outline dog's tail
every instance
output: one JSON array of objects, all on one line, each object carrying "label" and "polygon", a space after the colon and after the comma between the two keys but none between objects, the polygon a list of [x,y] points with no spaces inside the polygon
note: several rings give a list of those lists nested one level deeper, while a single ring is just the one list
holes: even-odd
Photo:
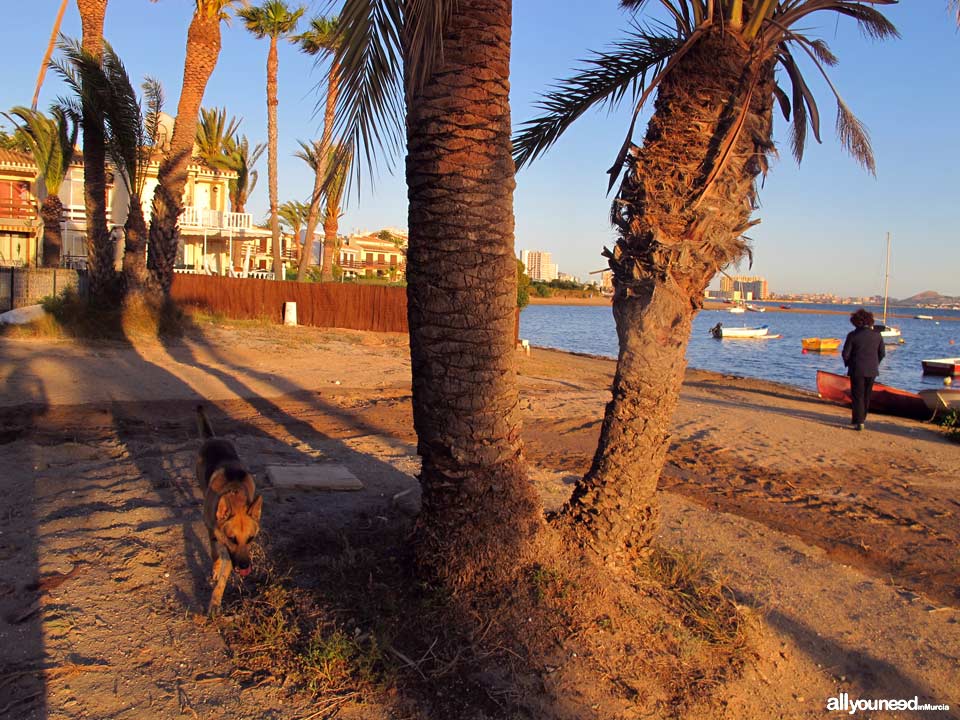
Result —
[{"label": "dog's tail", "polygon": [[202,405],[197,405],[197,424],[200,436],[205,440],[215,436],[215,435]]}]

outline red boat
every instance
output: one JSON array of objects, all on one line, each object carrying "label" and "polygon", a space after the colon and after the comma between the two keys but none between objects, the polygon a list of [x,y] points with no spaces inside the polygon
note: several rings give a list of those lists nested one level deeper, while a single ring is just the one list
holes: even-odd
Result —
[{"label": "red boat", "polygon": [[[875,382],[870,401],[870,412],[892,415],[920,420],[928,420],[931,414],[924,400],[919,395],[880,384]],[[849,377],[819,370],[817,370],[817,387],[819,396],[826,400],[848,406],[852,405]]]},{"label": "red boat", "polygon": [[922,368],[924,374],[943,376],[960,376],[960,357],[947,358],[929,359],[922,360]]}]

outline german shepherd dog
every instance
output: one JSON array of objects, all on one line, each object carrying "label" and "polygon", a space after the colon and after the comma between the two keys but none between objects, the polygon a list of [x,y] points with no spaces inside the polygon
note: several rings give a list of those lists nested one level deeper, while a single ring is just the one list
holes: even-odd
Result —
[{"label": "german shepherd dog", "polygon": [[215,436],[202,406],[197,406],[198,428],[203,442],[200,448],[196,465],[197,480],[204,492],[203,519],[209,533],[213,561],[212,594],[207,612],[212,616],[219,610],[226,584],[233,568],[242,576],[248,575],[251,567],[250,544],[258,533],[262,508],[262,496],[256,495],[254,479],[241,461],[233,444],[228,440]]}]

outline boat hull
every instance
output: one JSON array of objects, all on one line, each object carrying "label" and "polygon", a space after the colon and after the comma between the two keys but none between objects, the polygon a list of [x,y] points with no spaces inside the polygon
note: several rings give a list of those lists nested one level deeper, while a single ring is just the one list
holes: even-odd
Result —
[{"label": "boat hull", "polygon": [[918,394],[923,399],[931,413],[935,414],[943,412],[948,412],[952,410],[960,411],[960,389],[943,389],[931,389],[921,390]]},{"label": "boat hull", "polygon": [[839,348],[842,341],[838,338],[802,338],[802,345],[803,349],[812,352],[836,352]]},{"label": "boat hull", "polygon": [[735,327],[727,328],[718,323],[715,327],[711,328],[710,332],[716,339],[751,339],[764,338],[768,337],[768,326],[750,327]]},{"label": "boat hull", "polygon": [[922,360],[922,366],[924,374],[940,376],[956,376],[960,375],[960,357],[956,358],[945,358]]},{"label": "boat hull", "polygon": [[[875,382],[870,401],[870,412],[892,415],[920,420],[928,420],[931,414],[924,399],[919,395],[877,383]],[[819,370],[817,370],[817,387],[819,396],[826,400],[846,406],[852,405],[849,377]]]}]

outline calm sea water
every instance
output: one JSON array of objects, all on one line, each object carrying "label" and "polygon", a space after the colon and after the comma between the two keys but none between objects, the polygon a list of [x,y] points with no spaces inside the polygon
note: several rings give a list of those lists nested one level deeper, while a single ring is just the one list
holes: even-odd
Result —
[{"label": "calm sea water", "polygon": [[[774,381],[815,391],[817,369],[845,373],[840,354],[802,353],[801,339],[805,337],[834,337],[843,339],[852,328],[848,320],[851,306],[805,305],[793,303],[792,308],[810,308],[814,312],[805,313],[776,312],[732,314],[724,310],[706,310],[699,313],[694,322],[687,354],[688,365],[695,368]],[[900,327],[905,343],[887,347],[887,355],[881,366],[880,382],[911,391],[942,385],[942,379],[922,375],[921,359],[960,356],[960,311],[897,308],[896,313],[933,315],[934,321],[909,318],[888,318],[888,324]],[[535,345],[612,357],[617,355],[617,341],[611,309],[605,306],[530,305],[521,312],[521,337]],[[729,327],[769,325],[769,334],[781,334],[783,338],[766,340],[714,340],[708,332],[718,321]],[[816,311],[823,309],[844,311],[841,316]],[[879,322],[880,311],[874,310]]]}]

